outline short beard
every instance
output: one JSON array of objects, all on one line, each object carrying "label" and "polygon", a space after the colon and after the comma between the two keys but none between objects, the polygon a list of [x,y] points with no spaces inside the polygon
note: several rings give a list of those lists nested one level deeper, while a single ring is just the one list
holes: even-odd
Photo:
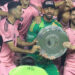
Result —
[{"label": "short beard", "polygon": [[46,14],[42,15],[45,16],[47,20],[51,20],[53,17],[54,16],[50,17],[49,18]]}]

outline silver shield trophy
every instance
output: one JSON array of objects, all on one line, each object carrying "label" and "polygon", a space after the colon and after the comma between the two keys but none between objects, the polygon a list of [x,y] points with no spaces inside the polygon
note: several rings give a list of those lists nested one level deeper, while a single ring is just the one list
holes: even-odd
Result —
[{"label": "silver shield trophy", "polygon": [[37,37],[38,43],[37,43],[41,48],[40,53],[41,55],[45,54],[49,57],[54,56],[56,58],[57,58],[63,55],[67,50],[68,49],[63,47],[63,42],[69,41],[67,36],[65,32],[63,31],[61,27],[55,26],[48,26],[44,28],[39,32],[39,33]]}]

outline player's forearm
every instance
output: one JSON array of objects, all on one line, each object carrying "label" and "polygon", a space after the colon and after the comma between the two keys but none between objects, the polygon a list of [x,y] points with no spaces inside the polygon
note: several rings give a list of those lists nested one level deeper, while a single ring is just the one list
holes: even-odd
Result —
[{"label": "player's forearm", "polygon": [[7,16],[9,14],[7,12],[0,10],[0,16]]},{"label": "player's forearm", "polygon": [[64,4],[66,2],[64,1],[57,1],[59,2],[55,2],[55,6],[58,7]]},{"label": "player's forearm", "polygon": [[22,40],[21,41],[19,37],[18,39],[18,43],[17,41],[18,45],[23,46],[30,46],[34,43],[32,42],[26,42]]},{"label": "player's forearm", "polygon": [[30,42],[26,42],[19,40],[18,43],[18,45],[23,46],[31,46],[32,44],[32,42],[28,43]]},{"label": "player's forearm", "polygon": [[26,50],[16,47],[13,42],[9,42],[7,43],[11,51],[15,52],[24,53],[29,53],[29,50]]},{"label": "player's forearm", "polygon": [[24,53],[29,53],[29,50],[25,50],[14,46],[15,47],[10,47],[10,48],[13,52]]}]

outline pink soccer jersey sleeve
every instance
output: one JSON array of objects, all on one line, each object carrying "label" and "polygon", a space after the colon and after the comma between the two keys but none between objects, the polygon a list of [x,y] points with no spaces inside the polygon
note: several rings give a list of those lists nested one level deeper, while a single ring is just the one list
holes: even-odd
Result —
[{"label": "pink soccer jersey sleeve", "polygon": [[75,31],[70,28],[68,28],[67,30],[66,28],[67,35],[69,39],[69,40],[73,46],[74,44],[75,46]]},{"label": "pink soccer jersey sleeve", "polygon": [[41,0],[42,4],[45,0]]},{"label": "pink soccer jersey sleeve", "polygon": [[34,17],[39,16],[40,11],[39,11],[34,7],[32,7],[31,10],[32,10],[32,14]]},{"label": "pink soccer jersey sleeve", "polygon": [[8,4],[7,2],[4,6],[0,6],[0,8],[4,11],[8,12],[8,7],[7,9]]},{"label": "pink soccer jersey sleeve", "polygon": [[75,0],[71,0],[73,4],[73,7],[75,7]]},{"label": "pink soccer jersey sleeve", "polygon": [[7,24],[6,19],[2,19],[4,20],[1,20],[0,25],[0,33],[3,39],[3,42],[7,42],[8,41],[13,40],[13,38],[12,33],[9,28],[10,24],[9,26],[8,23]]},{"label": "pink soccer jersey sleeve", "polygon": [[42,2],[44,2],[44,0],[30,0],[30,4],[32,4],[38,7],[42,7]]}]

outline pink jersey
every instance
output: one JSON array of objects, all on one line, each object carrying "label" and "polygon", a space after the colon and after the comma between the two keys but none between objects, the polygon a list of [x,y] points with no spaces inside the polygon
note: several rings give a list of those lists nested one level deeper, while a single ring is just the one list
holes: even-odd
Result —
[{"label": "pink jersey", "polygon": [[23,21],[18,24],[21,24],[19,30],[19,32],[21,39],[25,38],[23,37],[27,35],[26,34],[31,23],[33,17],[35,17],[39,15],[39,13],[37,9],[30,5],[27,9],[23,9],[23,14],[22,15]]},{"label": "pink jersey", "polygon": [[73,2],[73,7],[75,7],[75,2]]},{"label": "pink jersey", "polygon": [[8,12],[8,6],[7,8],[8,4],[7,2],[4,6],[0,6],[0,8],[4,11]]},{"label": "pink jersey", "polygon": [[[75,51],[74,50],[72,51],[73,50],[68,50],[66,61],[67,65],[74,67],[75,67]],[[75,30],[72,30],[71,28],[67,28],[69,29],[66,29],[67,34],[70,42],[71,42],[72,45],[75,45]]]},{"label": "pink jersey", "polygon": [[31,23],[33,17],[35,17],[39,15],[40,13],[40,11],[38,11],[37,7],[41,7],[42,6],[42,2],[44,2],[44,0],[30,0],[30,4],[28,8],[27,9],[23,9],[23,15],[22,13],[23,21],[19,24],[21,24],[21,26],[19,30],[19,32],[21,39],[25,38],[23,37],[26,36],[26,34]]},{"label": "pink jersey", "polygon": [[43,4],[44,0],[30,0],[30,4],[32,4],[36,6],[37,7],[42,7],[42,2]]},{"label": "pink jersey", "polygon": [[[8,74],[6,70],[8,69],[8,73],[12,68],[16,67],[14,63],[14,52],[11,51],[10,48],[8,47],[7,42],[12,41],[14,42],[15,45],[16,46],[17,43],[17,38],[19,35],[17,30],[17,25],[11,25],[5,18],[1,20],[0,22],[1,25],[0,25],[0,34],[2,36],[2,39],[3,39],[3,45],[2,45],[2,48],[0,53],[0,71],[2,71],[2,74],[0,74],[1,75],[3,74],[3,75],[8,75]],[[6,74],[3,73],[6,72]],[[1,72],[0,73],[1,73]]]}]

